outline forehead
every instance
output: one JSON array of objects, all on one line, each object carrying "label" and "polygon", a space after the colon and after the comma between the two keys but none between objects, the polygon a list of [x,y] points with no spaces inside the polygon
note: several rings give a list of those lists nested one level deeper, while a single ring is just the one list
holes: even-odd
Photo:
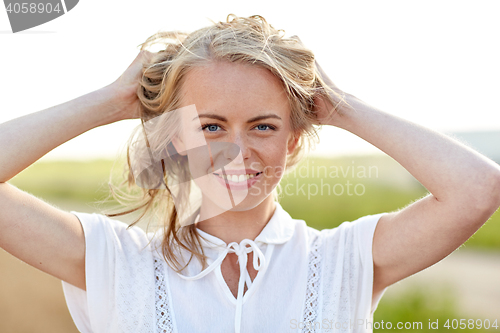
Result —
[{"label": "forehead", "polygon": [[267,69],[250,64],[234,63],[218,61],[220,62],[210,62],[205,65],[193,68],[186,74],[181,88],[182,100],[183,105],[195,104],[197,112],[208,111],[223,114],[227,116],[234,115],[242,115],[254,116],[258,113],[274,112],[283,117],[289,116],[290,108],[285,90],[281,81]]}]

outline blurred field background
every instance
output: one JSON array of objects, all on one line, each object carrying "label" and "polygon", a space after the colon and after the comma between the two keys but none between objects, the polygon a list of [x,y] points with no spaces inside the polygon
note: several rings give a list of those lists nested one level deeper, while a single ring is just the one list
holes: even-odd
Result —
[{"label": "blurred field background", "polygon": [[[428,323],[439,320],[440,328],[434,332],[450,331],[441,327],[447,319],[500,319],[500,215],[498,211],[466,244],[446,259],[432,267],[400,282],[388,289],[375,314],[375,322],[423,322],[423,331],[428,331]],[[281,204],[294,218],[307,220],[308,225],[318,229],[333,228],[345,221],[351,221],[365,215],[397,210],[427,194],[425,189],[395,161],[384,155],[334,158],[307,158],[290,174],[285,177],[281,184]],[[65,303],[60,280],[54,278],[33,268],[0,249],[0,332],[12,333],[43,332],[78,332],[70,316]],[[86,212],[100,212],[101,206],[95,203],[108,195],[108,180],[113,164],[111,160],[94,160],[86,162],[68,161],[37,162],[9,182],[14,185],[62,209]],[[121,170],[119,164],[114,170],[119,174]],[[375,332],[381,332],[385,330],[375,328]],[[480,329],[465,329],[472,332]]]}]

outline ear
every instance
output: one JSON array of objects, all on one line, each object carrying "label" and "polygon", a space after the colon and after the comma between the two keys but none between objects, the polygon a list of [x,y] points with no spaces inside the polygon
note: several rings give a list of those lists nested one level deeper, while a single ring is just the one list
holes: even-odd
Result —
[{"label": "ear", "polygon": [[172,143],[174,147],[179,155],[186,156],[187,154],[184,142],[182,140],[178,135],[175,135],[172,139]]},{"label": "ear", "polygon": [[287,144],[287,155],[289,155],[293,153],[296,148],[297,148],[300,137],[301,136],[297,133],[293,133],[291,134]]}]

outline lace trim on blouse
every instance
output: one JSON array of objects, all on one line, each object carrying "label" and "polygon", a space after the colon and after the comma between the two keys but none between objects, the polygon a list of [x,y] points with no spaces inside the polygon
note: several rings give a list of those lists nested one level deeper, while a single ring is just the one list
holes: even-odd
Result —
[{"label": "lace trim on blouse", "polygon": [[155,289],[156,311],[157,325],[159,333],[174,333],[172,317],[171,315],[169,300],[167,293],[164,272],[164,267],[161,261],[155,258]]},{"label": "lace trim on blouse", "polygon": [[309,254],[307,285],[304,311],[303,318],[304,328],[302,332],[307,333],[315,332],[315,323],[317,319],[319,311],[318,309],[319,301],[319,291],[321,271],[321,254],[320,250],[322,242],[321,241],[321,237],[317,236],[313,243],[311,250]]}]

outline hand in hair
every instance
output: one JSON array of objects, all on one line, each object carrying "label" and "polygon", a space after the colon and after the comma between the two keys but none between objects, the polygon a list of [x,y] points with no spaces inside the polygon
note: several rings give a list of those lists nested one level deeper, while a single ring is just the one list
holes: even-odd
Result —
[{"label": "hand in hair", "polygon": [[353,96],[344,92],[336,86],[321,67],[317,61],[315,61],[316,68],[316,72],[319,77],[331,90],[327,91],[323,90],[315,94],[314,101],[314,110],[318,121],[318,125],[328,125],[337,126],[338,118],[347,113],[353,111],[352,106],[347,101],[347,99]]},{"label": "hand in hair", "polygon": [[140,117],[140,102],[137,95],[137,92],[140,87],[138,83],[142,75],[144,66],[148,64],[154,53],[142,49],[123,74],[115,81],[109,85],[109,88],[120,96],[119,101],[120,101],[116,106],[120,111],[120,120],[125,119],[134,119]]},{"label": "hand in hair", "polygon": [[[322,89],[315,94],[314,99],[314,110],[317,120],[317,125],[331,125],[335,126],[337,118],[346,112],[352,111],[352,107],[346,102],[346,96],[351,96],[338,88],[328,76],[316,60],[315,59],[316,74],[320,81],[322,81],[330,90],[326,91]],[[300,44],[304,45],[297,35],[294,35],[289,38],[297,40]]]}]

